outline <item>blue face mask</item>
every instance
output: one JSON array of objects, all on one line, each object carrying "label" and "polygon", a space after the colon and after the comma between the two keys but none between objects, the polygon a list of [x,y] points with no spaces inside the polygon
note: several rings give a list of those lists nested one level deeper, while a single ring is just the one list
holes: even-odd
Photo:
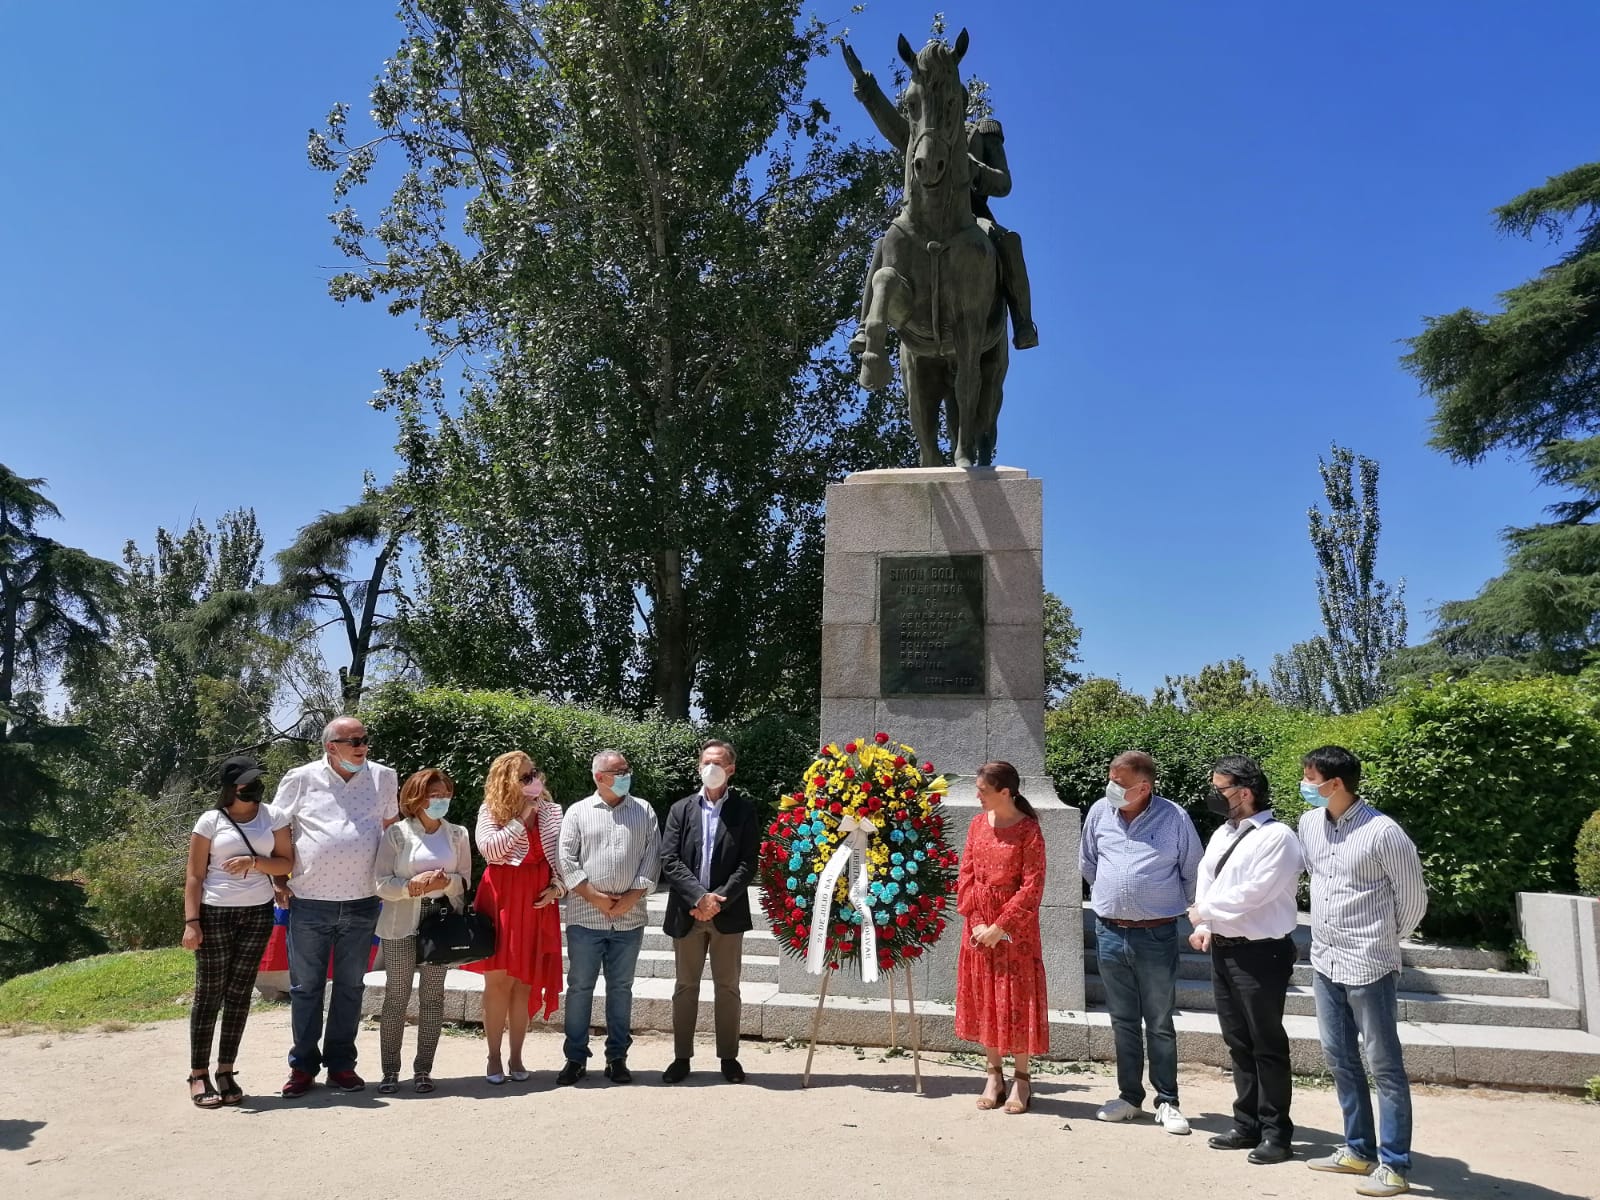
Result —
[{"label": "blue face mask", "polygon": [[1305,803],[1313,807],[1322,808],[1328,806],[1329,800],[1320,793],[1319,785],[1303,779],[1299,786],[1300,796]]},{"label": "blue face mask", "polygon": [[364,761],[360,763],[352,763],[341,757],[337,759],[337,763],[340,769],[348,773],[353,774],[365,769],[366,765]]},{"label": "blue face mask", "polygon": [[632,779],[631,773],[619,773],[614,776],[610,789],[620,796],[626,796],[630,794]]},{"label": "blue face mask", "polygon": [[443,820],[448,814],[452,801],[451,797],[444,797],[430,800],[426,810],[429,817],[435,820]]}]

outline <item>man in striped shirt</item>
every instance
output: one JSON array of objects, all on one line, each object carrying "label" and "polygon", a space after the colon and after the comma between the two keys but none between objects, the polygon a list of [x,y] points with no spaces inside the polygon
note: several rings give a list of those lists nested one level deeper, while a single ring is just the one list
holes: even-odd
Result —
[{"label": "man in striped shirt", "polygon": [[[1427,909],[1426,889],[1417,850],[1400,825],[1359,798],[1360,762],[1347,748],[1329,745],[1313,750],[1303,758],[1302,798],[1313,807],[1299,821],[1298,831],[1311,881],[1314,989],[1321,1044],[1335,1083],[1345,1125],[1346,1144],[1331,1156],[1310,1162],[1311,1169],[1366,1176],[1357,1193],[1366,1196],[1392,1196],[1408,1191],[1412,1121],[1411,1097],[1397,1027],[1397,987],[1401,963],[1401,942],[1413,932]],[[1363,1044],[1378,1094],[1378,1128],[1375,1132],[1368,1077],[1362,1061]]]},{"label": "man in striped shirt", "polygon": [[560,869],[568,894],[566,914],[569,968],[564,1008],[565,1064],[556,1081],[561,1086],[573,1085],[586,1074],[594,987],[603,969],[605,977],[605,1077],[618,1084],[632,1082],[625,1055],[631,1043],[631,1004],[633,979],[646,919],[646,897],[654,889],[659,873],[659,823],[649,804],[631,794],[632,771],[623,753],[609,748],[596,754],[591,765],[597,791],[570,806],[564,817],[559,842]]}]

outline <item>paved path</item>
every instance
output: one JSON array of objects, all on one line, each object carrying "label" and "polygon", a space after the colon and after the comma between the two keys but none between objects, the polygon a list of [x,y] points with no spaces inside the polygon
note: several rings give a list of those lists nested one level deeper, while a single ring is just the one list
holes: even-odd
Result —
[{"label": "paved path", "polygon": [[[1094,1108],[1113,1090],[1101,1074],[1040,1076],[1034,1112],[1017,1118],[974,1109],[981,1073],[942,1061],[925,1062],[926,1096],[911,1093],[910,1062],[836,1047],[819,1048],[811,1090],[798,1089],[805,1048],[749,1042],[742,1057],[751,1081],[740,1088],[722,1083],[708,1046],[696,1061],[702,1070],[675,1089],[658,1084],[671,1040],[641,1035],[629,1057],[640,1082],[618,1089],[595,1074],[573,1089],[553,1089],[561,1042],[553,1031],[529,1035],[530,1083],[493,1088],[481,1079],[482,1042],[449,1034],[441,1042],[433,1096],[336,1095],[320,1088],[298,1103],[278,1099],[288,1014],[276,1008],[257,1012],[245,1039],[241,1083],[263,1094],[235,1110],[195,1111],[185,1094],[186,1025],[174,1021],[123,1032],[0,1038],[0,1196],[22,1200],[171,1197],[262,1198],[471,1197],[574,1196],[591,1200],[758,1195],[764,1199],[1086,1197],[1095,1200],[1208,1197],[1353,1197],[1352,1180],[1310,1173],[1301,1162],[1263,1168],[1206,1147],[1203,1133],[1223,1128],[1232,1085],[1214,1069],[1186,1070],[1181,1086],[1196,1136],[1173,1138],[1149,1123],[1111,1127],[1093,1121]],[[1600,1109],[1566,1097],[1424,1088],[1418,1091],[1416,1193],[1455,1200],[1584,1200],[1600,1192]],[[1337,1141],[1338,1109],[1331,1090],[1303,1088],[1295,1096],[1301,1156]],[[377,1034],[361,1034],[362,1070],[377,1075]]]}]

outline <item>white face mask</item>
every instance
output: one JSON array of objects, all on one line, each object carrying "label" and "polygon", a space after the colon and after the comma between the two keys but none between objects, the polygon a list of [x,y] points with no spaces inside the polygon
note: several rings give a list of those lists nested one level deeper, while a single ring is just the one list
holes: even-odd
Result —
[{"label": "white face mask", "polygon": [[1105,799],[1114,809],[1121,810],[1126,808],[1131,802],[1128,797],[1126,789],[1114,781],[1107,780],[1105,791]]},{"label": "white face mask", "polygon": [[728,778],[727,771],[721,765],[713,762],[703,764],[700,768],[700,776],[705,787],[712,790],[719,789],[726,785]]}]

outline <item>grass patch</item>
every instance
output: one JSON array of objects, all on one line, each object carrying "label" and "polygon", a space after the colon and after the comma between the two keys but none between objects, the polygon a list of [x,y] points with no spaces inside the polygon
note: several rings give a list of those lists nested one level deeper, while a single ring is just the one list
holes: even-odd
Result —
[{"label": "grass patch", "polygon": [[187,1017],[194,978],[193,954],[177,948],[93,956],[0,982],[0,1030],[43,1029],[69,1032],[99,1025],[115,1029],[153,1021]]}]

